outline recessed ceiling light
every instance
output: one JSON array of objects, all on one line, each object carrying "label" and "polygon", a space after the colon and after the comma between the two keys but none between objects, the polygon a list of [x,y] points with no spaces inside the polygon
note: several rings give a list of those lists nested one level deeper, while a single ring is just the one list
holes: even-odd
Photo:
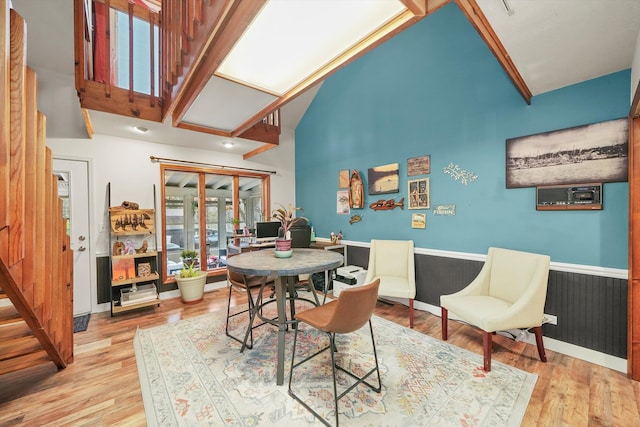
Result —
[{"label": "recessed ceiling light", "polygon": [[149,129],[145,127],[141,126],[134,126],[134,130],[135,130],[140,133],[145,133],[149,131]]},{"label": "recessed ceiling light", "polygon": [[223,146],[227,148],[232,148],[235,144],[235,142],[230,140],[223,142]]}]

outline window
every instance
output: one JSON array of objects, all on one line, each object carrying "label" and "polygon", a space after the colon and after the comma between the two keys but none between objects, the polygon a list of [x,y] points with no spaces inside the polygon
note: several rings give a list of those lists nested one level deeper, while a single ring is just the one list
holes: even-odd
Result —
[{"label": "window", "polygon": [[262,206],[268,206],[269,194],[269,175],[249,172],[240,173],[235,171],[165,165],[161,165],[161,174],[164,183],[162,191],[163,255],[165,268],[164,275],[165,282],[182,268],[182,261],[180,255],[183,250],[195,250],[199,252],[197,267],[214,273],[226,271],[227,246],[233,238],[239,235],[253,237],[256,223],[264,220],[269,214]]}]

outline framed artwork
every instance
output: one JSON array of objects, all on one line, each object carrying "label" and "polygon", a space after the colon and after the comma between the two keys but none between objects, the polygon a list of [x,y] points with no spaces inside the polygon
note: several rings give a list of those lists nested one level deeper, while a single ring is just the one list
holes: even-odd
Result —
[{"label": "framed artwork", "polygon": [[339,173],[339,184],[338,188],[349,188],[349,178],[350,174],[349,173],[349,169],[345,169],[347,170],[340,170]]},{"label": "framed artwork", "polygon": [[137,267],[138,269],[138,277],[146,277],[151,275],[151,264],[149,263],[139,263]]},{"label": "framed artwork", "polygon": [[135,263],[134,258],[122,258],[120,259],[114,259],[112,263],[112,276],[114,281],[119,281],[132,279],[136,277],[135,270]]},{"label": "framed artwork", "polygon": [[584,183],[591,182],[615,182],[628,180],[628,124],[627,117],[603,122],[515,138],[506,140],[506,188],[512,188]]},{"label": "framed artwork", "polygon": [[425,155],[427,156],[422,156],[410,158],[407,161],[407,176],[421,175],[430,173],[430,155]]},{"label": "framed artwork", "polygon": [[408,194],[409,202],[408,209],[429,209],[430,205],[430,197],[429,178],[421,178],[423,179],[408,180]]},{"label": "framed artwork", "polygon": [[394,193],[399,192],[399,163],[392,163],[394,164],[383,165],[368,169],[368,194],[371,195]]},{"label": "framed artwork", "polygon": [[411,224],[412,228],[425,229],[426,227],[426,214],[418,213],[413,213],[411,217]]},{"label": "framed artwork", "polygon": [[337,214],[350,214],[349,199],[349,190],[338,190],[337,193]]}]

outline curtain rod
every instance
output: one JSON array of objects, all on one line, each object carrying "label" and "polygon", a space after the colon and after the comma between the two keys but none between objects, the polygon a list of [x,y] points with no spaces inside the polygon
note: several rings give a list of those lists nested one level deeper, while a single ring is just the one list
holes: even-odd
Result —
[{"label": "curtain rod", "polygon": [[215,167],[223,169],[238,170],[257,172],[276,174],[277,171],[264,170],[258,169],[238,167],[234,167],[222,165],[182,160],[150,156],[151,162],[157,163],[163,161],[173,163],[184,164],[201,165]]}]

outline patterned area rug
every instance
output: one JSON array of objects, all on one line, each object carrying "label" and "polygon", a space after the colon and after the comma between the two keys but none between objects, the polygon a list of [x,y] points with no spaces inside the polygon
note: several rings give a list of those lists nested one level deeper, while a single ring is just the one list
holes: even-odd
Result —
[{"label": "patterned area rug", "polygon": [[[238,343],[225,336],[225,313],[218,312],[150,329],[137,330],[134,340],[135,351],[147,420],[149,426],[293,426],[322,425],[311,414],[288,395],[289,362],[285,363],[285,385],[276,386],[276,363],[277,329],[269,324],[254,330],[255,347],[240,354]],[[482,372],[482,357],[386,320],[374,316],[373,325],[383,385],[380,395],[360,385],[339,401],[340,424],[347,426],[519,426],[538,376],[493,361],[491,373]],[[332,384],[329,352],[325,352],[295,372],[294,389],[319,412],[333,421]],[[356,333],[336,338],[339,351],[338,363],[348,368],[366,372],[372,365],[370,336],[367,325]],[[316,334],[312,328],[304,327],[299,333],[298,354],[296,358],[329,342],[326,335]],[[290,359],[294,331],[289,331],[286,338],[287,347],[286,356]],[[339,379],[339,393],[353,381],[346,375]],[[240,332],[242,325],[238,323],[233,326]]]}]

